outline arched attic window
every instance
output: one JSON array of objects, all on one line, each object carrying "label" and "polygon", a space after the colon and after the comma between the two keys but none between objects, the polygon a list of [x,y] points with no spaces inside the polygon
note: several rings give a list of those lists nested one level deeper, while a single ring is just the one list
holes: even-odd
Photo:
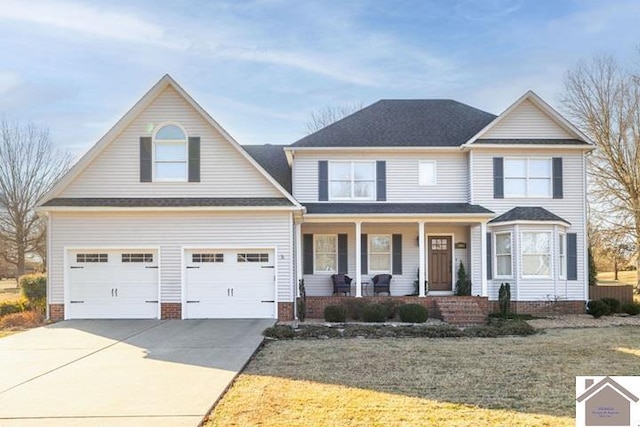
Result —
[{"label": "arched attic window", "polygon": [[168,124],[159,128],[154,137],[153,142],[154,177],[156,181],[187,181],[188,169],[188,151],[187,138],[186,134],[182,128],[175,124]]}]

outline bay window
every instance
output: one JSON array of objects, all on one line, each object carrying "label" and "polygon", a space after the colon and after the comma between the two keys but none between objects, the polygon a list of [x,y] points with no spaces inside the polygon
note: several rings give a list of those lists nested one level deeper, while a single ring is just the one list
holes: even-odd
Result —
[{"label": "bay window", "polygon": [[551,232],[522,232],[522,277],[551,277]]}]

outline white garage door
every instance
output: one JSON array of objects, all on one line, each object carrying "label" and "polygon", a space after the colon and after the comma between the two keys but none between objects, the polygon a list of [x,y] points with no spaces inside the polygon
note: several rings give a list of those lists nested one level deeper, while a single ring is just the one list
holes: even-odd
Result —
[{"label": "white garage door", "polygon": [[65,317],[72,319],[91,318],[158,318],[158,255],[156,250],[100,250],[92,249],[68,251],[68,267],[69,299]]},{"label": "white garage door", "polygon": [[249,249],[245,250],[185,250],[185,297],[184,318],[275,318],[275,281],[274,254],[273,250],[262,250]]}]

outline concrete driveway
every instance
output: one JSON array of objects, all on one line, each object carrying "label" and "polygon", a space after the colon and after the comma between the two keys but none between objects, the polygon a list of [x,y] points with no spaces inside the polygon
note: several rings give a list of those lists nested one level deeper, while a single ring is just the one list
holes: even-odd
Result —
[{"label": "concrete driveway", "polygon": [[196,427],[261,343],[263,330],[273,324],[274,320],[76,320],[62,322],[0,339],[0,426],[185,426]]}]

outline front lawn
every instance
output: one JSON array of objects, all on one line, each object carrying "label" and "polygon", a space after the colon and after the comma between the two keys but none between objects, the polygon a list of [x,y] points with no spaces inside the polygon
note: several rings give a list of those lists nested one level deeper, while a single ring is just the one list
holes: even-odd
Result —
[{"label": "front lawn", "polygon": [[632,285],[636,285],[637,275],[637,271],[619,271],[618,276],[618,281],[613,280],[615,276],[614,272],[599,272],[597,276],[598,284],[601,285],[626,285],[624,284]]},{"label": "front lawn", "polygon": [[207,426],[468,426],[574,426],[575,375],[640,375],[640,327],[613,327],[608,328],[548,330],[545,334],[526,337],[430,339],[341,339],[281,341],[268,343],[249,364],[211,414]]}]

